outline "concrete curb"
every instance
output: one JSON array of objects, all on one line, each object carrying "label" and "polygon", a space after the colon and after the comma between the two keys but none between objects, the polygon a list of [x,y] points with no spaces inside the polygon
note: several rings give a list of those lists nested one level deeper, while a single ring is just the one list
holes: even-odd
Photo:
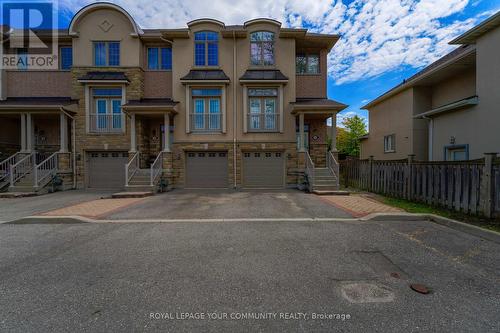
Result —
[{"label": "concrete curb", "polygon": [[30,216],[12,221],[2,223],[5,224],[66,224],[103,223],[207,223],[250,222],[333,222],[356,223],[364,223],[372,221],[419,221],[426,220],[463,232],[494,242],[500,244],[500,233],[436,215],[432,214],[391,213],[390,213],[374,213],[361,218],[247,218],[235,218],[229,219],[225,218],[207,219],[138,219],[116,220],[105,220],[93,219],[80,216]]},{"label": "concrete curb", "polygon": [[249,222],[337,222],[364,223],[358,219],[348,218],[226,218],[204,219],[136,219],[114,220],[103,220],[95,219],[79,216],[28,216],[23,218],[3,223],[5,224],[61,224],[70,223],[74,224],[79,223],[149,223],[206,223]]},{"label": "concrete curb", "polygon": [[500,244],[500,233],[490,230],[485,229],[472,225],[458,221],[433,214],[422,214],[400,213],[374,213],[359,219],[365,221],[411,221],[426,220],[463,232],[488,240]]}]

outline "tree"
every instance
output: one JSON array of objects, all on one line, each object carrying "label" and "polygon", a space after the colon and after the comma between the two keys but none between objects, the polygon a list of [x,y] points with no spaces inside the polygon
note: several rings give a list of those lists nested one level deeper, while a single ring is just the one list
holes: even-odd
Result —
[{"label": "tree", "polygon": [[360,137],[367,134],[366,125],[361,117],[354,115],[356,116],[344,118],[342,123],[345,128],[339,128],[337,132],[337,150],[341,153],[346,154],[350,156],[359,156],[360,152]]}]

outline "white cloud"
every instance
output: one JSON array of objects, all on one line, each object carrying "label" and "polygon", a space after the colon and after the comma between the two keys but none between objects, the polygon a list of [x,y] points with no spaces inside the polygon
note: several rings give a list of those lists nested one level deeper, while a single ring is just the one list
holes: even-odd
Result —
[{"label": "white cloud", "polygon": [[[368,79],[403,66],[421,67],[430,63],[452,50],[453,46],[447,44],[451,39],[478,23],[479,17],[470,18],[461,22],[443,23],[443,19],[462,11],[472,0],[355,0],[346,6],[341,0],[237,0],[212,0],[208,1],[186,0],[164,0],[153,2],[149,0],[113,0],[118,4],[127,9],[142,28],[168,28],[185,27],[187,22],[193,19],[204,17],[211,17],[229,24],[240,24],[245,21],[257,17],[269,17],[279,20],[286,26],[299,27],[304,26],[318,32],[341,34],[342,37],[329,56],[329,74],[337,84],[341,84]],[[61,6],[74,12],[84,5],[94,2],[87,0],[60,0]]]}]

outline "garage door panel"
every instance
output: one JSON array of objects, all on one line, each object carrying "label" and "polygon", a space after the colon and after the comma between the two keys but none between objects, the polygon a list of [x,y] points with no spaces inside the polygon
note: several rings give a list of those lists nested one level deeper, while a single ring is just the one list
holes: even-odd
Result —
[{"label": "garage door panel", "polygon": [[128,153],[124,152],[88,152],[88,188],[107,188],[111,189],[116,188],[123,188],[125,181],[125,166],[128,161]]},{"label": "garage door panel", "polygon": [[185,187],[190,188],[228,188],[228,167],[227,152],[186,152],[186,182]]},{"label": "garage door panel", "polygon": [[247,152],[243,154],[243,186],[249,188],[280,188],[284,187],[284,160],[283,153],[279,152]]}]

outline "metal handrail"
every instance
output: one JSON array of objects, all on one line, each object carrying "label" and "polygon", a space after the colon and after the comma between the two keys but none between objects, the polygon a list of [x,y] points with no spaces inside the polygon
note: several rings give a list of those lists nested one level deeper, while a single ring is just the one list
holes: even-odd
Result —
[{"label": "metal handrail", "polygon": [[125,118],[124,114],[120,113],[116,113],[114,114],[89,114],[89,131],[93,133],[122,133],[125,129],[125,124],[124,122]]},{"label": "metal handrail", "polygon": [[139,168],[139,154],[137,151],[132,158],[130,160],[125,166],[125,185],[128,186],[130,181]]},{"label": "metal handrail", "polygon": [[340,179],[340,175],[339,164],[335,157],[331,151],[330,150],[327,154],[327,165],[328,167],[336,178],[336,184],[339,185]]},{"label": "metal handrail", "polygon": [[50,179],[49,177],[55,175],[58,169],[58,153],[56,152],[51,155],[39,164],[34,167],[34,187],[40,187],[46,184]]},{"label": "metal handrail", "polygon": [[18,159],[18,157],[22,155],[21,154],[20,152],[16,152],[15,154],[0,162],[0,183],[2,183],[8,177],[9,177],[12,165],[16,163]]},{"label": "metal handrail", "polygon": [[163,161],[162,156],[163,156],[162,152],[160,152],[153,163],[150,168],[150,182],[151,186],[154,186],[157,180],[161,174],[163,170]]},{"label": "metal handrail", "polygon": [[278,131],[279,127],[279,113],[247,113],[248,121],[248,132],[274,132]]},{"label": "metal handrail", "polygon": [[10,186],[15,186],[13,185],[27,174],[33,172],[33,168],[35,165],[36,153],[34,152],[27,155],[16,163],[11,165],[10,180]]},{"label": "metal handrail", "polygon": [[305,153],[306,157],[306,173],[308,177],[308,182],[309,190],[310,192],[313,188],[315,176],[315,167],[314,163],[311,158],[310,154],[306,151]]},{"label": "metal handrail", "polygon": [[190,123],[191,131],[212,132],[216,132],[221,131],[222,127],[222,113],[190,113]]}]

